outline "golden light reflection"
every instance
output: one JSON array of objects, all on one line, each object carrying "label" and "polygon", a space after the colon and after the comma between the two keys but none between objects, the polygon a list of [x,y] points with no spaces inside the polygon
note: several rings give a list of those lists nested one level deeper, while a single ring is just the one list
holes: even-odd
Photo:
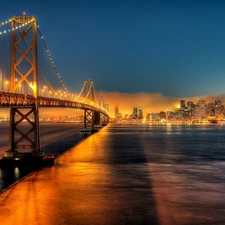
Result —
[{"label": "golden light reflection", "polygon": [[20,176],[20,171],[18,167],[15,167],[14,170],[14,175],[17,180]]},{"label": "golden light reflection", "polygon": [[[107,165],[97,163],[98,160],[105,157],[106,150],[102,148],[99,139],[93,135],[83,141],[74,148],[68,151],[56,160],[54,167],[46,167],[39,171],[33,173],[11,188],[0,194],[1,224],[37,224],[37,220],[42,222],[39,224],[75,224],[92,224],[92,221],[99,221],[100,224],[107,224],[108,219],[107,212],[110,212],[109,208],[113,209],[110,203],[110,196],[104,187],[107,187],[109,181],[110,175]],[[17,168],[14,173],[18,173]],[[88,218],[86,215],[90,215]]]}]

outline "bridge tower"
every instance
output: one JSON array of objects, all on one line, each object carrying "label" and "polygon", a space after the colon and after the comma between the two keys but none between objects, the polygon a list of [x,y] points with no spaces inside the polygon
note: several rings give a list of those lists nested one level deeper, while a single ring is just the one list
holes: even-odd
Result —
[{"label": "bridge tower", "polygon": [[[84,132],[87,131],[96,131],[96,129],[100,127],[100,112],[93,109],[84,109]],[[86,80],[84,83],[83,87],[79,95],[79,98],[81,98],[89,104],[96,104],[96,99],[95,95],[94,84],[92,80]]]},{"label": "bridge tower", "polygon": [[[4,157],[15,157],[19,156],[23,153],[28,153],[35,157],[40,157],[44,155],[44,152],[40,148],[39,121],[39,110],[38,89],[39,91],[38,82],[37,38],[37,25],[36,16],[28,16],[24,12],[22,16],[13,16],[12,19],[11,54],[10,88],[10,92],[18,92],[19,89],[24,92],[24,99],[28,93],[34,96],[34,103],[30,106],[20,107],[16,106],[10,109],[10,119],[9,142],[9,150],[4,153]],[[20,125],[25,120],[29,126],[28,130],[24,131]]]}]

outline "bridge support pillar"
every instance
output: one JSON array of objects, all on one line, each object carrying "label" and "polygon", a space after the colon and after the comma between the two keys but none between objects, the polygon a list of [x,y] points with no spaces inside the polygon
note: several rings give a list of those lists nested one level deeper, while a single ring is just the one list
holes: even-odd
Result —
[{"label": "bridge support pillar", "polygon": [[100,116],[100,122],[101,126],[106,126],[107,125],[109,121],[108,122],[108,117],[105,115],[101,113]]},{"label": "bridge support pillar", "polygon": [[84,129],[92,129],[93,127],[93,112],[94,111],[85,109],[84,112]]},{"label": "bridge support pillar", "polygon": [[[38,111],[39,111],[37,107],[30,107],[26,108],[23,108],[23,110],[19,110],[18,108],[11,108],[10,111],[10,118],[9,141],[9,150],[4,153],[4,157],[11,158],[36,157],[40,157],[44,156],[44,152],[40,150],[40,146],[39,123],[39,115]],[[23,127],[22,125],[23,122]]]},{"label": "bridge support pillar", "polygon": [[100,112],[92,110],[86,109],[84,111],[84,128],[79,131],[84,132],[97,132],[99,127],[101,127],[100,124]]},{"label": "bridge support pillar", "polygon": [[93,128],[100,128],[101,127],[100,118],[100,112],[98,111],[92,111],[94,112],[94,116],[93,121],[94,119],[93,123],[94,121],[93,125]]}]

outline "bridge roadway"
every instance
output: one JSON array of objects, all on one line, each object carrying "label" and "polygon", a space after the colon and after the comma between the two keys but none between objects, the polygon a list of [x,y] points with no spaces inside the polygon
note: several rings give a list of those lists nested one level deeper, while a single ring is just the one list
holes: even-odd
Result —
[{"label": "bridge roadway", "polygon": [[[67,100],[54,98],[40,96],[38,97],[39,103],[39,107],[50,107],[73,108],[78,109],[99,111],[99,112],[108,116],[108,114],[103,108],[99,106],[94,103],[89,102],[91,103],[82,102],[82,100],[78,101]],[[31,107],[35,104],[33,95],[29,95],[16,93],[6,92],[0,91],[0,107],[3,108],[14,108],[12,107],[20,108]]]}]

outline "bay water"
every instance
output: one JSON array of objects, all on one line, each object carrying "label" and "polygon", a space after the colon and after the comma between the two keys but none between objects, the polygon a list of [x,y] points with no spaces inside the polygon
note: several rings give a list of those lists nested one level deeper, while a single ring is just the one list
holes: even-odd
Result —
[{"label": "bay water", "polygon": [[[122,224],[137,225],[160,224],[164,225],[195,224],[225,224],[225,126],[220,124],[204,125],[160,125],[138,124],[110,124],[94,134],[83,136],[73,124],[63,124],[61,128],[53,124],[47,124],[45,129],[46,135],[43,140],[45,151],[57,155],[54,166],[44,168],[27,175],[23,179],[19,178],[17,183],[3,190],[0,194],[0,218],[1,224],[91,224]],[[66,149],[61,148],[66,144]]]}]

